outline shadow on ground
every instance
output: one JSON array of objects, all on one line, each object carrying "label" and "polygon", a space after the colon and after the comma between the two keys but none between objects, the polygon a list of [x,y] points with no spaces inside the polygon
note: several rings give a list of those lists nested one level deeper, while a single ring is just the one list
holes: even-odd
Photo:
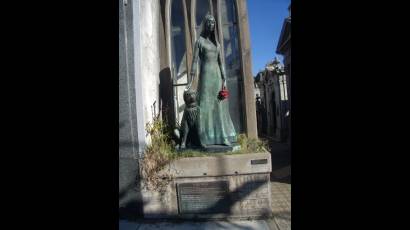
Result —
[{"label": "shadow on ground", "polygon": [[291,157],[290,144],[285,142],[278,142],[268,138],[264,137],[260,137],[262,140],[267,142],[268,144],[271,155],[272,169],[271,178],[270,178],[272,182],[277,182],[291,184]]}]

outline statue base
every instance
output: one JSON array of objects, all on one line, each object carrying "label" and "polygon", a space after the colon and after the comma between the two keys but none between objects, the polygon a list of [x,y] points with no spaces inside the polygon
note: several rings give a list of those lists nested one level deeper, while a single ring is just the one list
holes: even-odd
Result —
[{"label": "statue base", "polygon": [[239,144],[234,143],[233,142],[231,146],[221,145],[210,145],[205,147],[202,151],[211,153],[226,152],[239,151],[241,149]]},{"label": "statue base", "polygon": [[182,148],[184,149],[177,148],[177,152],[192,151],[190,150],[200,151],[208,153],[222,153],[229,152],[238,151],[241,149],[240,145],[236,143],[232,143],[232,145],[231,146],[221,145],[209,145],[204,148],[198,147],[192,147]]},{"label": "statue base", "polygon": [[269,152],[255,153],[227,155],[218,154],[202,157],[194,157],[177,159],[169,163],[159,174],[171,175],[171,179],[161,191],[156,191],[146,190],[143,185],[142,190],[144,218],[151,219],[190,219],[257,219],[270,218],[272,215],[270,174],[272,170],[271,163],[271,157]]}]

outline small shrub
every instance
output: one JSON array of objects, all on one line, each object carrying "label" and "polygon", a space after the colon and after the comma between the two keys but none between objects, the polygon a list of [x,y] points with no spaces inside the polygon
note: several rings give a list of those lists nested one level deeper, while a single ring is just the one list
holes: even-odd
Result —
[{"label": "small shrub", "polygon": [[[169,163],[174,159],[190,157],[198,157],[209,156],[210,154],[205,152],[193,150],[188,150],[180,152],[176,152],[172,139],[172,129],[163,121],[158,117],[154,117],[153,121],[146,124],[146,131],[150,136],[151,140],[150,144],[146,146],[144,153],[144,157],[142,160],[141,169],[145,187],[149,190],[164,192],[167,184],[173,179],[171,174],[164,172],[160,174],[158,173]],[[241,150],[233,152],[223,153],[223,155],[253,153],[267,151],[267,144],[259,139],[249,138],[244,134],[239,134],[237,140],[241,147]]]},{"label": "small shrub", "polygon": [[240,134],[237,139],[239,144],[241,147],[241,151],[245,153],[252,153],[263,152],[268,150],[268,146],[267,142],[265,142],[259,139],[253,138],[249,138],[244,134]]},{"label": "small shrub", "polygon": [[170,174],[160,175],[159,176],[159,172],[176,156],[174,147],[172,145],[170,130],[166,124],[162,120],[157,117],[155,117],[152,122],[146,124],[146,132],[150,135],[151,139],[150,144],[146,146],[144,153],[144,158],[143,158],[141,167],[143,176],[145,183],[146,189],[160,191],[164,189],[168,182],[172,179]]}]

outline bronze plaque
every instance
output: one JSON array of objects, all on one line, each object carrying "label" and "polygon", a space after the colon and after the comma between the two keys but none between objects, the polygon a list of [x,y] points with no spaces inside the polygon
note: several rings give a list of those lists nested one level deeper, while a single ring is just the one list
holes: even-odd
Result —
[{"label": "bronze plaque", "polygon": [[177,184],[178,207],[180,214],[196,214],[219,213],[228,213],[231,205],[231,200],[228,194],[229,190],[228,181],[216,181],[214,182],[205,182],[187,183],[183,183]]},{"label": "bronze plaque", "polygon": [[266,159],[254,159],[256,160],[251,160],[251,165],[258,164],[267,164],[268,162],[268,160]]}]

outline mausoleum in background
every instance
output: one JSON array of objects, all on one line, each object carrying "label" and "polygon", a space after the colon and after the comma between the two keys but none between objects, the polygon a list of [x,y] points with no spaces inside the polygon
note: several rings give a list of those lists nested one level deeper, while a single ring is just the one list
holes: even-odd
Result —
[{"label": "mausoleum in background", "polygon": [[255,77],[255,90],[258,130],[258,135],[262,137],[269,137],[276,141],[282,142],[286,141],[290,143],[291,128],[290,123],[291,125],[291,5],[288,6],[289,16],[284,19],[276,50],[277,54],[283,55],[283,65],[276,57],[274,60],[267,63],[265,69],[259,72]]},{"label": "mausoleum in background", "polygon": [[255,90],[257,91],[256,102],[258,129],[259,136],[264,137],[269,137],[276,141],[282,142],[287,141],[289,129],[289,109],[288,86],[283,65],[276,58],[267,64],[264,70],[258,73],[255,78]]}]

